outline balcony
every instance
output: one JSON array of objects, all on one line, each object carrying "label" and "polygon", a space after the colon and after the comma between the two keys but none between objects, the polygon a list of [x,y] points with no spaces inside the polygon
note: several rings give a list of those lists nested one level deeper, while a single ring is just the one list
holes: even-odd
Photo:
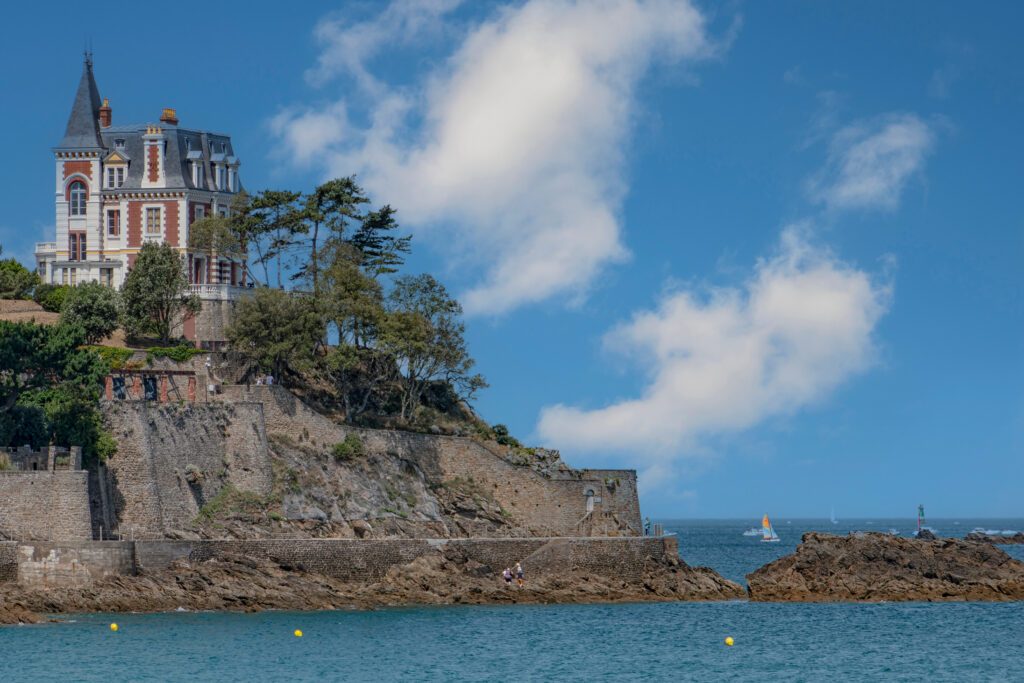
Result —
[{"label": "balcony", "polygon": [[38,254],[54,253],[57,249],[57,242],[38,242],[35,246],[35,253]]},{"label": "balcony", "polygon": [[236,300],[252,292],[250,288],[239,286],[235,286],[228,284],[194,284],[189,287],[190,293],[196,295],[202,300],[225,301],[231,301]]}]

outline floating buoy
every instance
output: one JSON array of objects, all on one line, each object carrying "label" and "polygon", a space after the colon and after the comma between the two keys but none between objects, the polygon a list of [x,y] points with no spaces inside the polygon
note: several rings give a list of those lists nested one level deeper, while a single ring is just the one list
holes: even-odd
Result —
[{"label": "floating buoy", "polygon": [[303,632],[301,630],[297,629],[294,632],[294,636],[297,637],[301,637],[303,636]]},{"label": "floating buoy", "polygon": [[729,636],[725,638],[725,644],[730,647],[734,645],[734,641],[733,637]]},{"label": "floating buoy", "polygon": [[118,627],[119,628],[117,623],[111,623],[110,626],[110,630],[115,632],[118,631]]}]

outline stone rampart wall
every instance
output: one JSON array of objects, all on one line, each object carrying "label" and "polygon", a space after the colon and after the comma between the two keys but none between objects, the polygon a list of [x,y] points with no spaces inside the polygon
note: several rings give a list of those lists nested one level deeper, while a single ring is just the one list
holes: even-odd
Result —
[{"label": "stone rampart wall", "polygon": [[92,528],[90,516],[87,471],[10,471],[0,472],[0,534],[12,539],[23,540],[84,541],[92,539]]},{"label": "stone rampart wall", "polygon": [[[472,439],[461,437],[439,436],[397,431],[361,429],[340,426],[311,409],[285,389],[278,387],[236,385],[223,387],[220,399],[233,402],[258,402],[262,404],[267,433],[278,433],[328,449],[351,432],[358,434],[369,452],[386,453],[414,462],[422,471],[441,480],[471,480],[509,512],[516,523],[536,535],[571,536],[582,532],[581,522],[587,514],[587,491],[595,491],[602,499],[603,510],[615,513],[631,530],[618,533],[639,534],[641,525],[634,470],[583,470],[581,478],[549,479],[526,467],[511,464]],[[618,483],[610,489],[605,483],[606,478],[618,479]]]},{"label": "stone rampart wall", "polygon": [[161,404],[150,402],[106,402],[104,406],[105,421],[118,442],[118,452],[106,462],[108,488],[116,521],[116,531],[124,538],[157,538],[174,529],[180,529],[196,517],[204,504],[215,496],[227,485],[261,495],[269,494],[273,481],[260,404],[251,403]]},{"label": "stone rampart wall", "polygon": [[18,566],[17,541],[0,541],[0,583],[12,582],[17,579]]},{"label": "stone rampart wall", "polygon": [[191,541],[136,541],[135,547],[137,565],[142,572],[167,568],[174,560],[185,559],[195,562],[229,554],[263,558],[344,580],[374,580],[382,577],[391,569],[443,548],[456,549],[467,557],[490,567],[496,573],[520,561],[528,574],[533,576],[578,571],[633,579],[642,574],[647,563],[678,553],[674,539],[643,537],[612,538],[407,539],[358,540],[354,539]]},{"label": "stone rampart wall", "polygon": [[48,586],[82,586],[107,576],[135,574],[134,544],[130,542],[104,541],[87,541],[78,543],[20,542],[17,546],[17,580],[20,584],[37,587]]}]

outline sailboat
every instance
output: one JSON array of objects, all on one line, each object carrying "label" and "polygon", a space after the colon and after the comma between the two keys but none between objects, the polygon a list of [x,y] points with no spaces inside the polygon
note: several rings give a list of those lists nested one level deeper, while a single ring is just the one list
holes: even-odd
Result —
[{"label": "sailboat", "polygon": [[776,533],[770,522],[768,515],[765,514],[762,521],[762,542],[779,542],[780,538]]},{"label": "sailboat", "polygon": [[832,507],[830,516],[830,520],[833,525],[838,524],[838,521],[835,515],[835,512],[834,507]]}]

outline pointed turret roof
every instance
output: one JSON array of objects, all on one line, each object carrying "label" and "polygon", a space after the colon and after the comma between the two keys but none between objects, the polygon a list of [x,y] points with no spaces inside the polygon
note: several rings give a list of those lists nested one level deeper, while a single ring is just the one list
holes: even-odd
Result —
[{"label": "pointed turret roof", "polygon": [[99,148],[103,146],[100,136],[99,123],[99,110],[102,104],[98,89],[92,72],[92,57],[90,53],[85,53],[82,76],[76,94],[64,137],[58,147],[74,149],[93,148]]}]

